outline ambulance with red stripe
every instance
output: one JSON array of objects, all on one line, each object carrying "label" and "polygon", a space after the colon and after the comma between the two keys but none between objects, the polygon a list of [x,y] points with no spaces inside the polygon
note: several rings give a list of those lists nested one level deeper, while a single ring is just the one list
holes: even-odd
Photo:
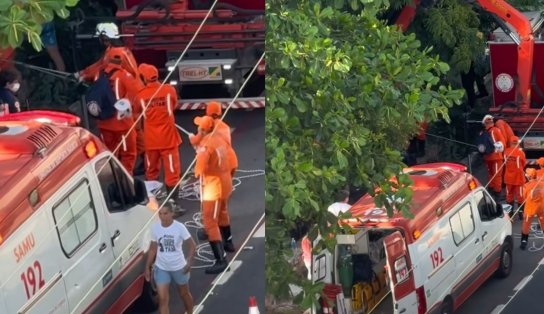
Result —
[{"label": "ambulance with red stripe", "polygon": [[[389,219],[384,208],[377,208],[372,197],[366,194],[349,209],[353,217],[347,221],[356,233],[338,235],[334,254],[324,252],[314,256],[312,275],[313,281],[356,286],[359,278],[371,278],[368,293],[362,288],[363,296],[358,295],[361,289],[351,289],[352,293],[341,300],[342,307],[351,307],[351,313],[363,313],[357,309],[370,310],[389,289],[392,294],[393,311],[398,314],[453,313],[483,283],[494,274],[504,278],[510,274],[512,265],[512,225],[502,206],[497,204],[475,178],[465,171],[464,165],[442,163],[415,166],[404,170],[413,181],[413,197],[410,205],[413,219],[404,218],[399,212]],[[352,302],[361,299],[366,303],[366,307]],[[367,268],[367,276],[362,268]],[[348,259],[352,264],[344,263]]]},{"label": "ambulance with red stripe", "polygon": [[[60,123],[46,123],[34,121],[0,121],[0,313],[35,313],[39,314],[92,313],[121,313],[136,301],[154,308],[152,289],[144,282],[145,253],[149,244],[149,235],[142,231],[154,213],[146,207],[147,191],[144,182],[132,178],[99,139],[84,129]],[[52,121],[60,117],[39,120]]]}]

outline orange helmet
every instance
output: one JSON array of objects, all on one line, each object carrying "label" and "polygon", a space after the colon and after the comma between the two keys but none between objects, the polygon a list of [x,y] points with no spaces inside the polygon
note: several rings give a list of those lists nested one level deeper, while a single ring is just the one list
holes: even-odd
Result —
[{"label": "orange helmet", "polygon": [[520,143],[520,141],[518,137],[514,136],[512,137],[511,138],[511,142],[513,146],[514,146]]},{"label": "orange helmet", "polygon": [[213,122],[213,118],[209,117],[211,116],[206,116],[198,117],[199,116],[195,117],[194,122],[199,128],[205,131],[211,131],[213,128],[214,123]]},{"label": "orange helmet", "polygon": [[532,168],[527,168],[525,171],[525,172],[527,176],[528,177],[532,179],[536,178],[537,174],[537,173],[536,169]]},{"label": "orange helmet", "polygon": [[222,107],[220,103],[215,101],[212,101],[208,103],[206,107],[206,115],[209,116],[216,115],[220,116],[222,113]]},{"label": "orange helmet", "polygon": [[536,160],[536,162],[540,167],[544,167],[544,157],[540,157],[540,158]]},{"label": "orange helmet", "polygon": [[140,73],[147,82],[155,81],[158,80],[158,69],[154,66],[149,64],[143,63],[139,65],[138,69]]}]

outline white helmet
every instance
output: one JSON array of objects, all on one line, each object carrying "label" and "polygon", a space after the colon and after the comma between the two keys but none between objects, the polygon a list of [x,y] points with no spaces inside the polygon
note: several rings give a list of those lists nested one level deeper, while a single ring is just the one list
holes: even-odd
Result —
[{"label": "white helmet", "polygon": [[108,22],[110,23],[101,23],[97,24],[96,29],[96,36],[98,36],[102,35],[112,39],[116,39],[120,38],[119,30],[116,24],[114,23]]},{"label": "white helmet", "polygon": [[117,119],[119,120],[132,116],[132,108],[131,104],[129,100],[125,98],[122,98],[115,103],[114,106],[117,111]]}]

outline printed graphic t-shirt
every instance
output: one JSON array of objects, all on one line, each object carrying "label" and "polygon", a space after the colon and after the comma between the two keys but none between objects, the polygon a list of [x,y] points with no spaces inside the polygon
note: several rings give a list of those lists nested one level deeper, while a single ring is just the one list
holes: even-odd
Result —
[{"label": "printed graphic t-shirt", "polygon": [[157,255],[155,263],[155,266],[166,271],[176,271],[182,269],[186,264],[186,260],[182,248],[183,241],[188,239],[191,237],[186,227],[181,223],[175,220],[169,227],[163,227],[160,222],[155,223],[152,228],[151,233],[152,242],[153,241],[157,243]]}]

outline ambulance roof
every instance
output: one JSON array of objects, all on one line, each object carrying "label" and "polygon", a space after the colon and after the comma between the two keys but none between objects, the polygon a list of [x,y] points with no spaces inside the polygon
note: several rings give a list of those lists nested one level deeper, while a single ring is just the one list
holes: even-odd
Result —
[{"label": "ambulance roof", "polygon": [[415,229],[422,232],[444,214],[449,211],[454,204],[467,195],[470,191],[469,185],[473,180],[477,187],[481,184],[471,175],[465,171],[461,171],[458,166],[448,166],[448,164],[442,164],[431,164],[408,168],[404,170],[414,182],[412,186],[413,194],[411,205],[411,211],[414,215],[413,219],[404,218],[401,213],[397,212],[390,219],[387,215],[385,208],[377,208],[372,197],[368,194],[365,195],[354,204],[350,210],[352,216],[358,218],[365,226],[388,227],[400,226],[409,231],[410,235],[406,235],[410,240],[411,234]]},{"label": "ambulance roof", "polygon": [[0,245],[21,224],[71,176],[83,166],[88,160],[84,146],[92,140],[96,148],[96,154],[104,149],[103,144],[87,131],[82,128],[41,123],[36,121],[0,121]]}]

